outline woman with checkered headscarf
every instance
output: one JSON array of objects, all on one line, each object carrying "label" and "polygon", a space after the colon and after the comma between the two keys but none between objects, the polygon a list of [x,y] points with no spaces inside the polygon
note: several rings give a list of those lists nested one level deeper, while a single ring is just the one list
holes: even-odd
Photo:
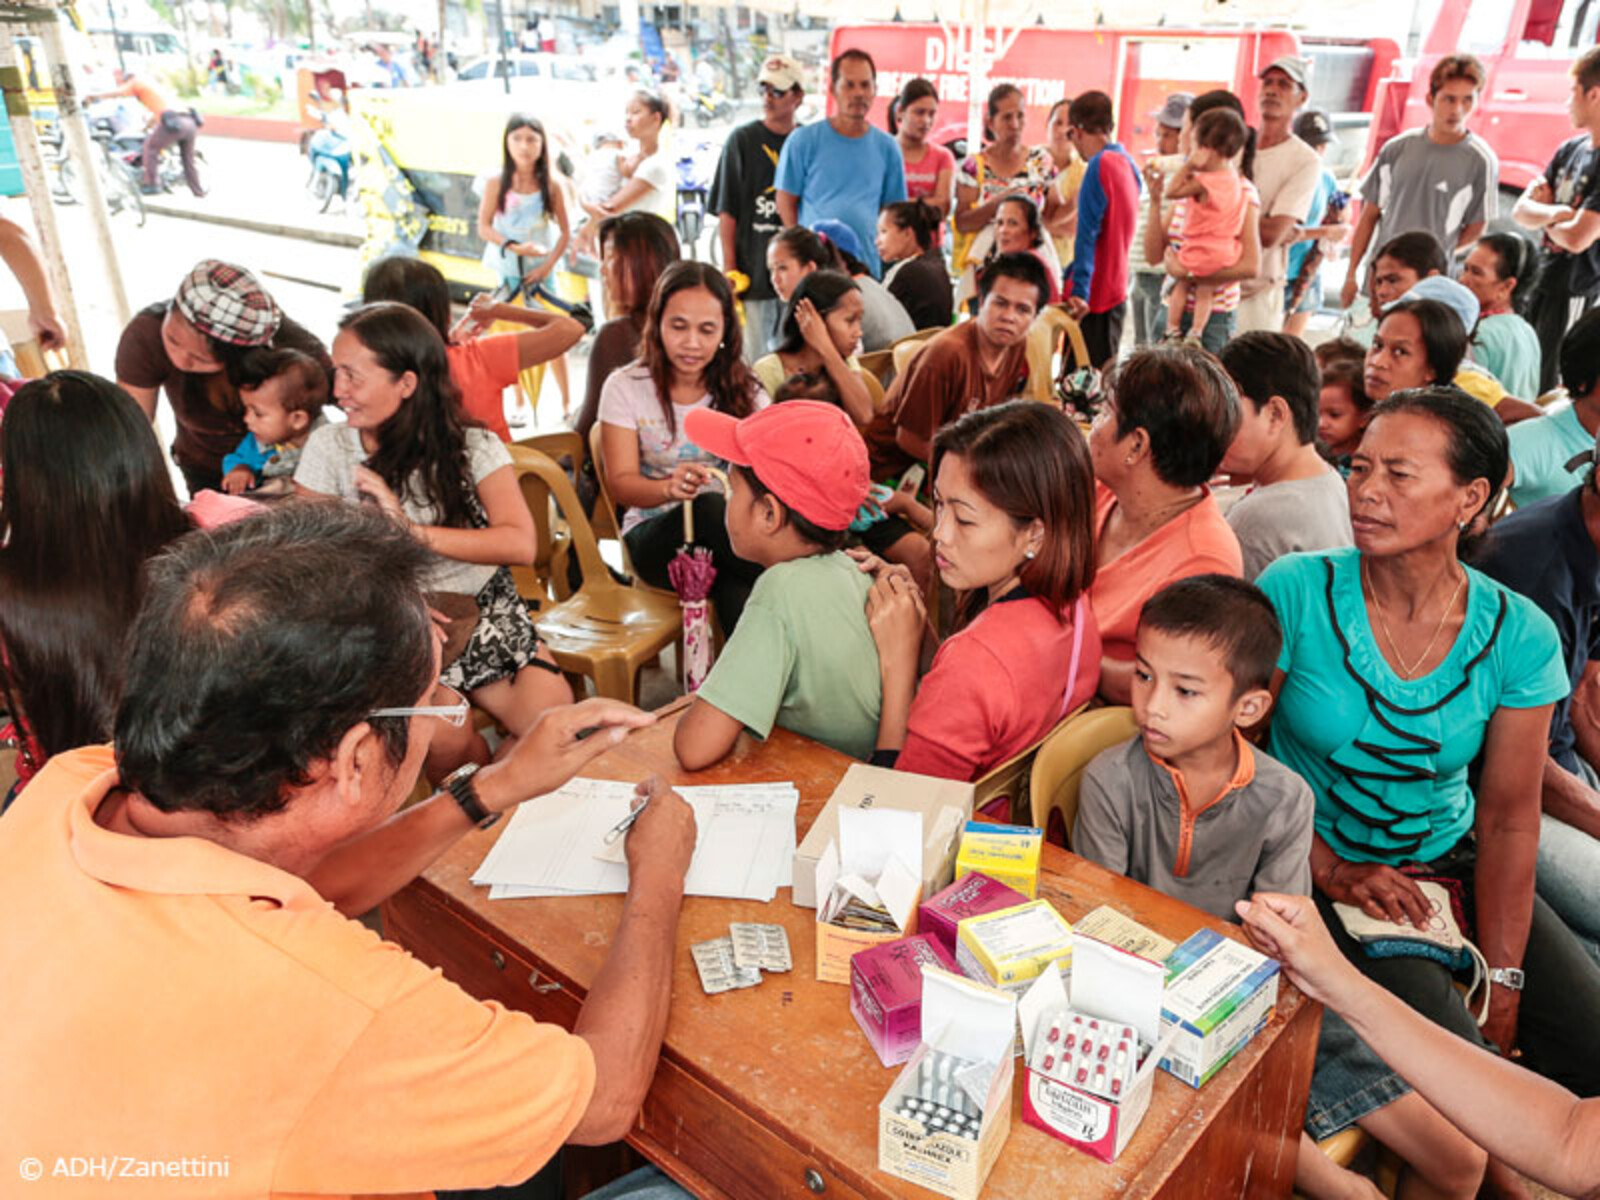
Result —
[{"label": "woman with checkered headscarf", "polygon": [[203,489],[220,489],[222,459],[234,449],[246,433],[238,382],[241,365],[254,348],[293,348],[313,356],[331,375],[332,363],[320,340],[284,315],[254,274],[238,265],[207,258],[188,271],[172,300],[153,304],[136,314],[123,331],[115,361],[117,381],[154,421],[159,396],[164,390],[178,429],[171,451],[192,496]]}]

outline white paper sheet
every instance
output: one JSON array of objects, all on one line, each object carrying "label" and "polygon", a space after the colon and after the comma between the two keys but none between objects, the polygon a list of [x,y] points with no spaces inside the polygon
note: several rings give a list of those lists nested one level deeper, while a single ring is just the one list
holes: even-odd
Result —
[{"label": "white paper sheet", "polygon": [[[490,899],[625,893],[628,875],[621,840],[606,847],[603,836],[629,813],[635,791],[632,784],[576,778],[560,790],[520,806],[473,877],[473,883],[490,886]],[[685,787],[676,789],[695,810],[698,825],[696,850],[685,880],[685,894],[772,901],[779,887],[791,886],[798,793],[790,783]]]}]

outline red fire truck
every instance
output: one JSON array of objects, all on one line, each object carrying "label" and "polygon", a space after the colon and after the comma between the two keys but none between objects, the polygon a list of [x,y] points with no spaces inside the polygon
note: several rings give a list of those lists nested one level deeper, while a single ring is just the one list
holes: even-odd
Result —
[{"label": "red fire truck", "polygon": [[[1427,78],[1432,66],[1445,53],[1473,52],[1485,63],[1489,80],[1470,124],[1500,155],[1502,189],[1517,193],[1543,169],[1555,147],[1572,132],[1567,118],[1568,70],[1575,55],[1596,44],[1599,0],[1433,0],[1423,0],[1416,51],[1410,57],[1390,38],[1349,38],[1266,28],[1021,29],[1007,48],[1000,31],[987,31],[988,44],[990,82],[1012,81],[1022,87],[1030,116],[1025,138],[1041,143],[1049,107],[1058,99],[1095,88],[1112,95],[1119,116],[1118,137],[1136,155],[1154,149],[1154,114],[1171,91],[1233,90],[1253,113],[1259,71],[1280,55],[1295,54],[1311,61],[1311,104],[1331,113],[1340,142],[1329,163],[1338,175],[1355,174],[1398,131],[1426,123]],[[945,106],[936,139],[947,144],[964,137],[970,73],[966,31],[948,31],[937,24],[889,23],[839,26],[832,35],[831,54],[854,46],[872,53],[879,70],[879,97],[872,120],[883,126],[888,99],[912,76],[932,79]]]}]

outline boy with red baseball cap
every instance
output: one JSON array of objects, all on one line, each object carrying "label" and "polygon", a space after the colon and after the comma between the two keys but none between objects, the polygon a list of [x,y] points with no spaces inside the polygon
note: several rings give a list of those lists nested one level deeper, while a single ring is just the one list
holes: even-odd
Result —
[{"label": "boy with red baseball cap", "polygon": [[882,696],[877,653],[864,611],[871,580],[840,550],[870,485],[867,450],[859,433],[843,410],[822,402],[799,400],[777,404],[741,420],[709,410],[692,410],[685,416],[685,435],[700,448],[732,465],[725,521],[734,553],[763,567],[736,630],[676,730],[674,748],[682,766],[693,771],[712,765],[731,751],[742,728],[764,739],[777,724],[858,758],[870,758],[877,736]]}]

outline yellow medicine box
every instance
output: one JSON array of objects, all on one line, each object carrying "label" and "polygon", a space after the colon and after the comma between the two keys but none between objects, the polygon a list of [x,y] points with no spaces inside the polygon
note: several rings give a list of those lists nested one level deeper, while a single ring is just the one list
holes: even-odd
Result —
[{"label": "yellow medicine box", "polygon": [[964,825],[957,859],[955,877],[957,881],[974,872],[981,873],[1032,898],[1036,896],[1044,834],[1039,828],[970,821]]},{"label": "yellow medicine box", "polygon": [[1070,970],[1072,955],[1072,927],[1043,899],[961,920],[958,927],[957,962],[964,975],[1009,992],[1020,993],[1051,963],[1059,963],[1063,974]]}]

